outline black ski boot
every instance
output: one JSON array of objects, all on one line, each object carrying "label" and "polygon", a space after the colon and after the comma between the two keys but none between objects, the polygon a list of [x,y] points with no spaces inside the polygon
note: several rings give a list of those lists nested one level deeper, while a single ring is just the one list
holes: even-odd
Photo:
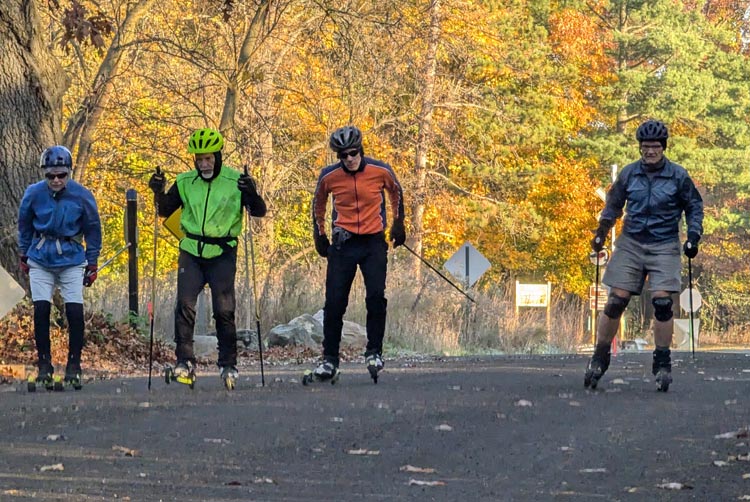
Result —
[{"label": "black ski boot", "polygon": [[235,388],[238,377],[238,371],[234,365],[229,365],[221,367],[220,372],[220,377],[222,380],[226,389],[228,390],[232,390]]},{"label": "black ski boot", "polygon": [[599,381],[607,370],[610,364],[611,353],[609,344],[599,344],[596,348],[594,353],[586,369],[584,381],[584,387],[587,388],[596,389]]},{"label": "black ski boot", "polygon": [[655,380],[657,391],[663,392],[667,392],[672,381],[671,372],[671,351],[668,349],[656,349],[653,353],[652,375],[655,375]]},{"label": "black ski boot", "polygon": [[74,357],[69,357],[66,367],[64,380],[65,384],[72,386],[76,390],[81,390],[82,386],[82,375],[80,363],[80,358]]},{"label": "black ski boot", "polygon": [[195,364],[191,361],[179,361],[173,369],[171,366],[166,366],[164,370],[165,382],[168,384],[174,381],[187,385],[188,385],[191,390],[194,389],[196,379],[195,372]]},{"label": "black ski boot", "polygon": [[54,369],[49,356],[44,357],[40,357],[37,363],[38,372],[36,377],[30,376],[27,382],[27,388],[28,392],[34,392],[37,390],[37,386],[43,386],[49,391],[54,389],[54,378],[53,380]]},{"label": "black ski boot", "polygon": [[331,384],[335,384],[338,380],[340,373],[337,364],[330,360],[326,360],[321,363],[313,370],[306,370],[302,378],[302,385],[308,385],[317,381],[317,382],[330,381]]},{"label": "black ski boot", "polygon": [[379,372],[383,370],[384,364],[381,355],[377,353],[370,354],[365,354],[365,362],[368,372],[376,385],[378,381],[378,376]]}]

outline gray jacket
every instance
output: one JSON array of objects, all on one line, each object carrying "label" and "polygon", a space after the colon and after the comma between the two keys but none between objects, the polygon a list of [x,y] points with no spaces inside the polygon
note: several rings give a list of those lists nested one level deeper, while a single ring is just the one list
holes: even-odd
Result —
[{"label": "gray jacket", "polygon": [[623,230],[641,243],[657,243],[679,239],[679,224],[684,210],[686,219],[688,236],[695,236],[699,239],[703,232],[703,201],[688,173],[683,167],[666,159],[664,167],[649,178],[641,161],[629,164],[620,172],[607,194],[605,207],[600,218],[600,224],[611,227],[618,218],[625,212]]}]

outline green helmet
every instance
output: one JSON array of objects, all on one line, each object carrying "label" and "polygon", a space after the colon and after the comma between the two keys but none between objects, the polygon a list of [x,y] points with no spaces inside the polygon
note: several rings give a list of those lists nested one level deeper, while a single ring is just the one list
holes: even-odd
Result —
[{"label": "green helmet", "polygon": [[215,153],[221,151],[224,141],[221,133],[216,130],[209,128],[201,128],[192,133],[189,139],[188,152],[192,154]]}]

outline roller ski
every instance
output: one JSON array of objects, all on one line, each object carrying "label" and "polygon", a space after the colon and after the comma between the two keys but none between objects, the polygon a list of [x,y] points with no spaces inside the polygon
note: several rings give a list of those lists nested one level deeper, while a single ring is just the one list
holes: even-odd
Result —
[{"label": "roller ski", "polygon": [[64,380],[64,384],[71,387],[77,391],[82,389],[82,374],[81,369],[79,364],[69,362],[66,368]]},{"label": "roller ski", "polygon": [[672,383],[670,350],[655,350],[653,354],[654,360],[653,358],[652,372],[655,376],[655,380],[657,391],[662,392],[667,392],[671,383]]},{"label": "roller ski", "polygon": [[379,383],[378,382],[378,378],[379,372],[383,370],[384,364],[380,355],[381,354],[370,354],[366,356],[365,363],[370,376],[375,384]]},{"label": "roller ski", "polygon": [[340,372],[337,366],[333,363],[329,361],[325,361],[313,370],[306,370],[303,375],[302,380],[302,384],[306,386],[316,382],[322,382],[329,381],[332,385],[337,382],[340,376]]},{"label": "roller ski", "polygon": [[597,388],[599,380],[600,380],[609,367],[611,354],[609,351],[609,347],[608,345],[605,352],[598,347],[597,347],[586,369],[584,380],[584,387],[594,390]]},{"label": "roller ski", "polygon": [[168,365],[165,367],[164,372],[165,382],[169,384],[174,381],[189,386],[190,390],[194,389],[196,379],[194,362],[189,361],[178,362],[174,368]]},{"label": "roller ski", "polygon": [[38,387],[42,387],[49,391],[56,390],[55,385],[57,382],[53,375],[54,371],[54,368],[50,362],[40,362],[38,366],[38,372],[36,376],[30,375],[27,381],[27,388],[28,392],[36,392]]},{"label": "roller ski", "polygon": [[238,378],[238,372],[235,366],[231,365],[222,367],[221,366],[220,377],[224,385],[227,390],[233,390],[236,386],[236,382]]}]

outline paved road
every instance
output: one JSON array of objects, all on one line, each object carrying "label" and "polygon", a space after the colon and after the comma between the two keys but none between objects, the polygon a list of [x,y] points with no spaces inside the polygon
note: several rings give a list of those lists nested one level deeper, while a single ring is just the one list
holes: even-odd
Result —
[{"label": "paved road", "polygon": [[[0,388],[0,500],[151,500],[208,501],[420,500],[461,501],[486,500],[734,500],[750,494],[750,461],[741,460],[750,452],[748,395],[750,359],[743,354],[700,354],[694,363],[688,354],[677,354],[672,388],[666,394],[656,392],[649,373],[650,354],[619,354],[596,392],[582,389],[583,356],[541,356],[455,359],[414,363],[390,361],[378,385],[373,385],[361,366],[346,365],[341,382],[305,388],[299,384],[300,367],[269,368],[266,388],[257,387],[257,373],[246,372],[235,392],[224,391],[214,373],[202,376],[195,390],[156,379],[149,394],[144,377],[90,382],[81,392],[27,394],[23,389]],[[669,483],[682,484],[682,491],[658,487]],[[409,472],[407,466],[435,472]]]}]

